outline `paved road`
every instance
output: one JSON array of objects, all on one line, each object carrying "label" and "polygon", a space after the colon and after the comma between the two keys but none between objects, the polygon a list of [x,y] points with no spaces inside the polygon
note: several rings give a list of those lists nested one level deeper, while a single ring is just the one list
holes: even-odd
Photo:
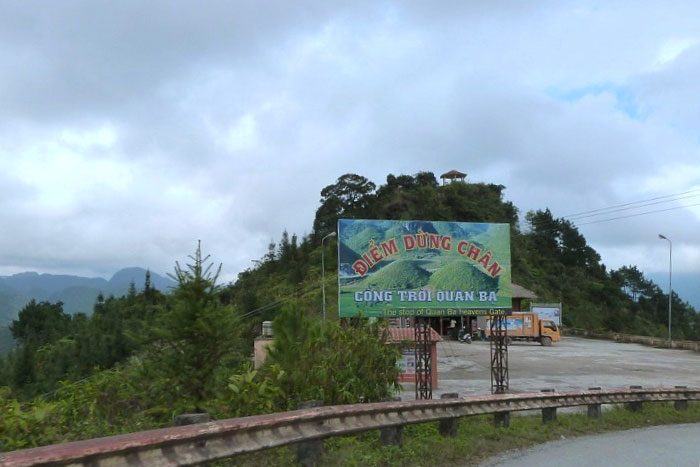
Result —
[{"label": "paved road", "polygon": [[[515,342],[509,348],[510,392],[530,392],[552,387],[558,390],[581,390],[598,385],[604,389],[627,388],[631,385],[640,385],[646,387],[684,385],[700,387],[700,353],[684,350],[659,349],[638,344],[626,344],[609,341],[568,337],[550,347],[544,347],[534,343]],[[445,392],[457,392],[461,395],[490,393],[490,354],[488,342],[475,342],[471,344],[462,344],[456,341],[444,341],[438,345],[438,366],[439,388],[433,391],[435,399]],[[401,395],[404,400],[412,399],[414,392],[414,384],[406,384]]]},{"label": "paved road", "polygon": [[493,467],[563,467],[619,466],[624,467],[664,466],[669,467],[700,467],[700,424],[685,424],[639,429],[547,443],[529,450],[509,454],[482,465]]}]

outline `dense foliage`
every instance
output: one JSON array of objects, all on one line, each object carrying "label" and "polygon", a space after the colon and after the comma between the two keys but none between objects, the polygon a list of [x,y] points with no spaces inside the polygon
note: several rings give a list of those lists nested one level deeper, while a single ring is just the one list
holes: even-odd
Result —
[{"label": "dense foliage", "polygon": [[297,304],[289,303],[274,321],[277,334],[265,366],[258,371],[252,370],[249,356],[252,352],[251,320],[243,316],[229,303],[216,282],[218,274],[198,247],[189,264],[183,268],[177,263],[173,277],[179,283],[172,295],[164,296],[146,285],[142,293],[137,293],[134,286],[126,297],[98,299],[92,316],[64,314],[61,303],[31,302],[21,312],[10,328],[19,344],[0,365],[0,451],[127,432],[169,425],[176,414],[204,410],[219,418],[272,412],[294,408],[303,400],[320,399],[330,403],[374,401],[387,397],[395,390],[397,348],[385,344],[379,324],[358,323],[342,329],[336,321],[321,322],[311,317]]},{"label": "dense foliage", "polygon": [[[530,231],[516,236],[514,254],[519,263],[513,280],[533,290],[545,300],[560,301],[564,307],[564,325],[594,330],[606,330],[661,337],[667,335],[668,317],[668,296],[654,283],[645,279],[639,270],[633,266],[608,271],[597,253],[586,243],[585,239],[571,222],[554,218],[548,210],[528,213],[526,217]],[[675,292],[672,297],[672,330],[674,339],[700,340],[700,316],[691,305],[682,301]]]},{"label": "dense foliage", "polygon": [[294,368],[281,379],[281,387],[288,396],[288,408],[294,408],[297,403],[308,400],[321,400],[328,404],[343,404],[359,402],[376,401],[389,397],[398,386],[391,387],[387,382],[393,383],[398,373],[395,365],[398,355],[398,347],[384,344],[382,332],[386,332],[379,325],[360,320],[342,328],[337,321],[321,321],[313,319],[298,307],[287,307],[273,322],[275,341],[268,354],[267,364],[281,368]]},{"label": "dense foliage", "polygon": [[311,400],[321,400],[327,405],[378,401],[388,398],[399,388],[396,378],[398,371],[396,364],[399,353],[398,346],[384,344],[384,329],[379,323],[371,324],[366,321],[358,321],[343,327],[336,321],[320,321],[311,317],[297,305],[283,307],[273,323],[275,333],[274,342],[269,348],[264,367],[232,376],[222,399],[227,409],[237,416],[296,409],[300,403]]},{"label": "dense foliage", "polygon": [[90,375],[98,368],[107,369],[124,360],[142,346],[143,332],[153,320],[156,313],[164,307],[167,298],[157,290],[147,287],[138,295],[133,288],[128,295],[120,298],[99,296],[90,317],[82,314],[70,315],[63,312],[61,303],[36,302],[32,301],[23,308],[10,328],[17,345],[8,355],[0,359],[0,385],[9,384],[21,396],[33,396],[53,390],[58,381],[65,379],[76,380]]},{"label": "dense foliage", "polygon": [[245,359],[246,349],[241,339],[242,331],[240,316],[232,306],[221,303],[218,293],[220,287],[216,284],[220,268],[215,273],[211,272],[212,264],[207,265],[208,257],[203,257],[199,245],[194,255],[190,257],[193,262],[184,269],[177,263],[174,277],[178,284],[165,311],[159,314],[152,330],[154,340],[148,354],[155,363],[153,369],[161,378],[169,381],[169,390],[179,395],[181,405],[186,400],[191,401],[191,410],[204,410],[202,404],[213,397],[223,370],[240,366]]}]

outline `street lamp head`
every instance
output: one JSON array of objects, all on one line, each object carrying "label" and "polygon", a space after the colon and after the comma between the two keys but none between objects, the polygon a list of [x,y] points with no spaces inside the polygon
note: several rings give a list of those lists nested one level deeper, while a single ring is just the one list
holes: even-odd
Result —
[{"label": "street lamp head", "polygon": [[325,239],[336,236],[336,232],[334,231],[333,231],[322,238],[322,244]]},{"label": "street lamp head", "polygon": [[662,239],[668,240],[668,238],[661,234],[658,234],[658,236],[661,240]]}]

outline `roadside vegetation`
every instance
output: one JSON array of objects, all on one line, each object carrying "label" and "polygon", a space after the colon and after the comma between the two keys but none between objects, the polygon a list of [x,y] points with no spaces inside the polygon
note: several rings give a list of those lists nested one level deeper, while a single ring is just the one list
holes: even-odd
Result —
[{"label": "roadside vegetation", "polygon": [[[327,439],[324,443],[324,454],[320,465],[350,467],[373,466],[459,466],[478,465],[497,453],[504,454],[509,451],[529,448],[541,443],[609,432],[669,424],[700,422],[700,402],[690,403],[687,411],[676,411],[670,403],[646,403],[642,412],[631,412],[620,406],[604,412],[601,419],[590,419],[584,414],[559,414],[556,421],[543,425],[539,416],[512,416],[509,428],[496,428],[493,424],[493,416],[477,416],[460,419],[457,438],[445,438],[440,435],[437,422],[408,426],[403,429],[403,446],[382,446],[379,441],[379,431],[372,431],[353,436]],[[240,456],[224,462],[219,465],[256,466],[297,466],[294,446],[273,449],[252,455]]]},{"label": "roadside vegetation", "polygon": [[[260,369],[254,371],[249,360],[252,348],[251,322],[244,319],[234,307],[222,301],[220,287],[216,284],[218,273],[198,247],[189,264],[174,267],[178,286],[170,296],[149,296],[148,287],[143,293],[97,303],[93,317],[79,317],[77,324],[60,310],[60,304],[31,303],[11,326],[21,346],[15,351],[23,358],[6,360],[15,364],[9,372],[13,377],[0,388],[0,452],[143,430],[173,425],[173,417],[183,413],[208,412],[216,419],[293,410],[300,402],[315,399],[329,405],[378,401],[391,395],[398,387],[396,381],[398,348],[384,344],[382,326],[361,320],[342,328],[337,321],[320,321],[294,303],[283,305],[273,323],[276,334],[269,357]],[[83,378],[84,360],[111,363],[111,368],[96,367]],[[125,358],[120,359],[109,352],[116,348],[116,342],[124,342]],[[77,333],[64,333],[72,329],[97,332],[89,338]],[[140,303],[150,314],[134,313]]]},{"label": "roadside vegetation", "polygon": [[[168,426],[177,414],[206,410],[216,419],[294,409],[300,401],[319,399],[330,405],[381,400],[395,391],[397,349],[382,341],[382,323],[370,324],[357,319],[342,327],[337,318],[337,270],[336,241],[330,237],[321,251],[321,239],[335,230],[338,218],[415,219],[508,223],[511,227],[513,281],[536,292],[539,300],[564,303],[564,326],[662,337],[666,334],[667,296],[632,265],[611,272],[571,222],[554,218],[548,210],[528,212],[522,221],[515,206],[503,199],[504,186],[481,183],[455,183],[440,187],[433,173],[422,172],[412,176],[387,176],[386,183],[378,187],[362,176],[348,173],[323,189],[311,233],[302,237],[284,231],[279,242],[271,242],[267,253],[232,284],[219,285],[217,268],[198,247],[185,266],[176,263],[172,276],[178,286],[168,295],[151,287],[148,276],[141,292],[133,285],[124,297],[97,297],[91,316],[65,314],[61,303],[29,302],[9,328],[16,345],[7,355],[0,355],[0,451]],[[700,314],[673,294],[673,339],[700,340]],[[275,341],[264,367],[251,368],[252,346],[264,320],[274,321]],[[374,278],[414,284],[428,280],[425,271],[396,263],[384,269],[397,268],[399,279],[378,274]],[[322,320],[321,255],[326,262],[326,321]],[[368,437],[351,438],[363,449]],[[426,427],[413,427],[419,438]],[[345,441],[332,441],[340,451]],[[448,281],[451,275],[446,273],[436,279]],[[409,442],[404,450],[418,449]]]}]

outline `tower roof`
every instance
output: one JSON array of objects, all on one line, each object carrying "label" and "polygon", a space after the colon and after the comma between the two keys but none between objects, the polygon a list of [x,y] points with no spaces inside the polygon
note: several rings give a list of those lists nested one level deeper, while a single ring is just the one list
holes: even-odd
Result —
[{"label": "tower roof", "polygon": [[455,178],[462,178],[466,177],[467,174],[460,172],[456,170],[449,170],[451,171],[445,173],[440,176],[440,178],[446,178],[450,179]]}]

